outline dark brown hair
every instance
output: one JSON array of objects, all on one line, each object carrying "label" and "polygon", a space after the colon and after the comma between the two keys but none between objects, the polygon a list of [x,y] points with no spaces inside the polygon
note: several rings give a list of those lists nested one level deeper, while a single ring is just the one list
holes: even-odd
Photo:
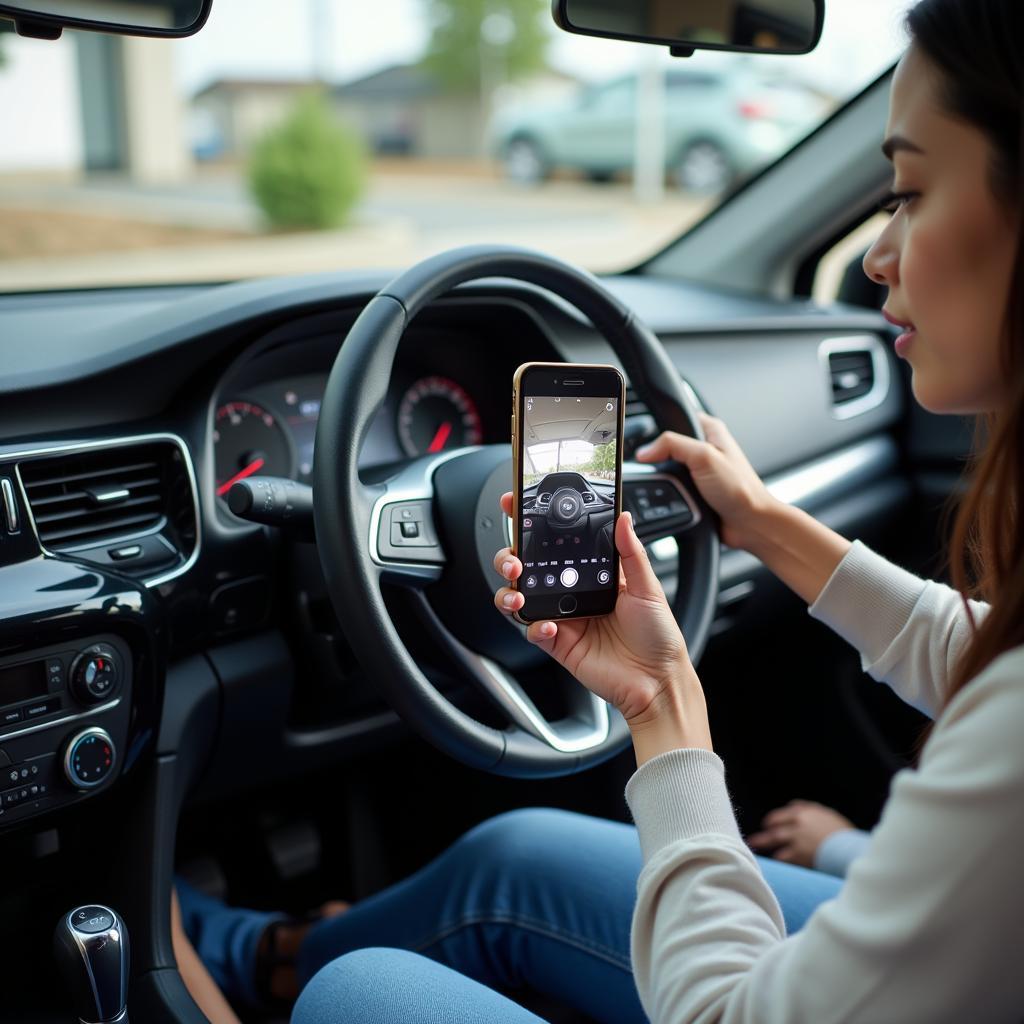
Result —
[{"label": "dark brown hair", "polygon": [[[1020,519],[1024,486],[1024,247],[1020,239],[1007,303],[999,358],[1008,387],[1005,407],[977,416],[971,456],[964,473],[968,486],[962,499],[955,495],[946,508],[945,523],[955,511],[948,561],[953,586],[960,592],[973,631],[971,639],[952,670],[946,703],[999,655],[1024,642],[1024,533]],[[914,46],[941,72],[941,102],[948,113],[982,130],[993,148],[989,182],[995,198],[1018,223],[1024,191],[1024,4],[1019,0],[922,0],[908,12],[906,21]],[[967,598],[989,601],[993,607],[980,623],[976,622]]]}]

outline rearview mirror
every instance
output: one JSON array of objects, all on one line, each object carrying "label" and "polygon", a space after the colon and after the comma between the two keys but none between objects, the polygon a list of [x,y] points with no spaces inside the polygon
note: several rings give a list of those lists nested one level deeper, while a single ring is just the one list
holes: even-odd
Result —
[{"label": "rearview mirror", "polygon": [[25,0],[18,4],[0,3],[0,19],[11,19],[18,34],[49,39],[58,38],[65,27],[117,34],[164,37],[183,37],[196,33],[208,18],[212,0]]},{"label": "rearview mirror", "polygon": [[696,48],[758,53],[801,54],[813,50],[821,36],[824,13],[824,0],[553,0],[553,19],[562,29],[577,34],[665,45],[677,56],[689,56]]}]

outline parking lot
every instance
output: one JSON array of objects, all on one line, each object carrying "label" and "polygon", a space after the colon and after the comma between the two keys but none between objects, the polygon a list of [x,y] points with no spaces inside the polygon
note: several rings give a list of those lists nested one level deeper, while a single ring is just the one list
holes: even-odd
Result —
[{"label": "parking lot", "polygon": [[97,176],[77,183],[10,181],[0,184],[0,290],[211,280],[371,266],[399,268],[438,251],[463,244],[497,241],[539,249],[599,271],[621,270],[658,250],[701,214],[708,202],[668,190],[658,202],[639,202],[629,182],[594,184],[567,178],[531,188],[509,184],[487,165],[434,165],[393,161],[374,166],[367,191],[344,229],[318,232],[267,232],[239,174],[229,169],[208,170],[181,186],[141,186],[116,177]]}]

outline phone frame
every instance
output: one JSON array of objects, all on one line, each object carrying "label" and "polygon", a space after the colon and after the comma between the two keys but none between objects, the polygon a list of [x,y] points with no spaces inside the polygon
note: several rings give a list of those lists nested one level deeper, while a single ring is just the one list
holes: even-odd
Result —
[{"label": "phone frame", "polygon": [[[529,362],[518,366],[513,379],[512,448],[513,458],[512,552],[519,557],[522,527],[521,521],[522,463],[520,452],[523,441],[524,405],[528,392],[528,377],[532,374],[549,377],[546,387],[555,388],[555,377],[592,375],[608,379],[607,397],[617,401],[615,500],[613,523],[613,536],[622,508],[622,473],[625,394],[625,379],[615,365],[559,362]],[[550,595],[552,603],[532,617],[523,614],[531,602],[536,609],[537,598],[544,597],[542,592],[527,594],[523,609],[512,612],[513,617],[524,625],[549,619],[587,618],[612,613],[617,600],[619,587],[619,561],[617,553],[611,560],[612,579],[607,587],[596,591],[583,591],[569,595],[563,593]],[[585,383],[578,393],[571,390],[549,391],[551,395],[601,395],[605,384],[601,382],[602,391],[587,390]],[[557,604],[567,595],[576,598],[576,608],[567,612],[560,609]],[[509,585],[517,591],[526,571]],[[543,389],[538,396],[546,397]],[[538,393],[530,391],[534,398]]]}]

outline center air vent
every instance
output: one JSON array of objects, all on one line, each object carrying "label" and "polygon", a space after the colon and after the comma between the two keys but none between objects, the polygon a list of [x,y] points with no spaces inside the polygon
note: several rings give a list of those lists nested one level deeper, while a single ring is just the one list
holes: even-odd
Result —
[{"label": "center air vent", "polygon": [[821,344],[821,356],[827,362],[833,413],[837,418],[846,418],[863,412],[880,404],[886,396],[888,389],[888,364],[879,342],[873,337],[831,339]]},{"label": "center air vent", "polygon": [[144,578],[164,575],[184,566],[197,546],[195,500],[190,472],[182,447],[173,440],[161,440],[81,448],[20,460],[18,467],[40,544],[48,551],[115,566],[121,571]]}]

